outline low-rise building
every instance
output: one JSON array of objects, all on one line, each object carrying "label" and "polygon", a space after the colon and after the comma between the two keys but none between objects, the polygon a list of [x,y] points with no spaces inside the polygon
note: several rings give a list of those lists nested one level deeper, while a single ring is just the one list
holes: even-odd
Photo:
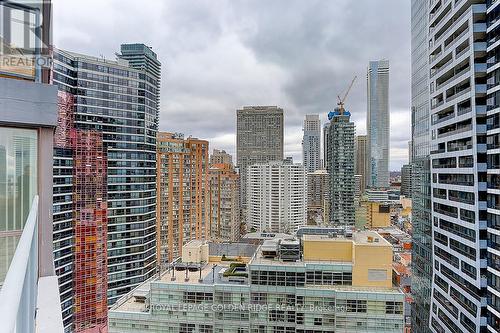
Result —
[{"label": "low-rise building", "polygon": [[[162,275],[141,285],[113,306],[109,315],[109,332],[157,332],[168,327],[169,332],[372,332],[402,332],[404,325],[404,294],[392,285],[392,245],[374,231],[355,232],[352,236],[334,237],[330,235],[304,235],[301,240],[295,238],[271,239],[239,256],[216,256],[206,250],[206,243],[198,241],[187,246],[183,251],[184,261],[175,263]],[[242,244],[247,247],[252,244]]]},{"label": "low-rise building", "polygon": [[391,226],[390,204],[381,202],[374,202],[369,201],[361,203],[367,206],[367,220],[366,226],[371,229],[374,228],[382,228]]}]

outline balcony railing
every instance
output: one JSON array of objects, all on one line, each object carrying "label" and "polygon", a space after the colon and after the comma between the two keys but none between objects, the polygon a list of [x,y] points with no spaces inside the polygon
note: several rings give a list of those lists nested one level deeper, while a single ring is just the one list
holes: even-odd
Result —
[{"label": "balcony railing", "polygon": [[35,196],[21,236],[7,273],[4,283],[0,292],[0,312],[2,315],[2,332],[35,332],[35,318],[38,271],[38,240],[37,225],[38,203],[38,196]]},{"label": "balcony railing", "polygon": [[13,333],[29,333],[34,332],[45,333],[54,332],[58,333],[63,332],[59,294],[56,276],[39,277],[38,235],[38,196],[35,196],[20,238],[0,292],[0,307],[1,321],[0,332]]}]

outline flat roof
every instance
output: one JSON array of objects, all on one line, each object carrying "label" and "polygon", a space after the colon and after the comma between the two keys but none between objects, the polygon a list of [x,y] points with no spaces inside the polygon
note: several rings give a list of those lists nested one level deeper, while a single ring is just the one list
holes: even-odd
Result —
[{"label": "flat roof", "polygon": [[230,256],[231,257],[252,257],[256,251],[258,247],[258,245],[251,244],[247,243],[215,243],[209,242],[209,255],[214,256],[220,256],[225,255],[226,257]]},{"label": "flat roof", "polygon": [[[304,235],[303,237],[304,241],[324,241],[328,240],[335,241],[351,241],[357,244],[367,244],[377,246],[391,246],[391,244],[386,240],[378,233],[370,230],[363,231],[353,232],[352,237],[339,236],[335,236],[331,237],[328,235]],[[378,239],[378,241],[375,240]]]}]

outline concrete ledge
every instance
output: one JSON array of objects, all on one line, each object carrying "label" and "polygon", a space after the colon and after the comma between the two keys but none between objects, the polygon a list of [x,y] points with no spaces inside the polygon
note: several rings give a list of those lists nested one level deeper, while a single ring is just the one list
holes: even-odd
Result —
[{"label": "concrete ledge", "polygon": [[37,309],[36,318],[36,333],[63,333],[64,331],[59,291],[58,280],[57,276],[40,277],[38,281]]}]

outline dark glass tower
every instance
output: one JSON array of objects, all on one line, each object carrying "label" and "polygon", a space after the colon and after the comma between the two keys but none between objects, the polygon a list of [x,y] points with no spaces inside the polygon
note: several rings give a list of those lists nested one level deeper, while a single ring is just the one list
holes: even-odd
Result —
[{"label": "dark glass tower", "polygon": [[328,170],[330,181],[330,222],[333,226],[346,227],[353,227],[355,224],[355,217],[354,194],[355,190],[354,179],[354,147],[355,125],[350,119],[350,113],[341,107],[330,113],[328,117],[330,121],[328,140],[328,158],[329,166]]},{"label": "dark glass tower", "polygon": [[411,0],[411,45],[412,75],[411,79],[412,91],[411,102],[412,136],[412,175],[412,213],[413,235],[412,262],[412,292],[414,300],[411,313],[412,317],[412,330],[417,333],[425,333],[430,332],[429,325],[429,320],[432,274],[432,235],[430,181],[430,133],[428,73],[428,39],[428,5],[425,1],[417,0]]},{"label": "dark glass tower", "polygon": [[[63,315],[66,329],[81,330],[99,328],[106,324],[107,307],[136,286],[155,274],[156,268],[156,138],[158,123],[159,74],[146,66],[133,67],[124,59],[108,60],[60,50],[54,52],[54,83],[59,87],[59,118],[55,136],[54,199],[54,243],[57,273],[59,277]],[[152,52],[147,56],[156,56]],[[99,187],[104,181],[105,187]]]}]

